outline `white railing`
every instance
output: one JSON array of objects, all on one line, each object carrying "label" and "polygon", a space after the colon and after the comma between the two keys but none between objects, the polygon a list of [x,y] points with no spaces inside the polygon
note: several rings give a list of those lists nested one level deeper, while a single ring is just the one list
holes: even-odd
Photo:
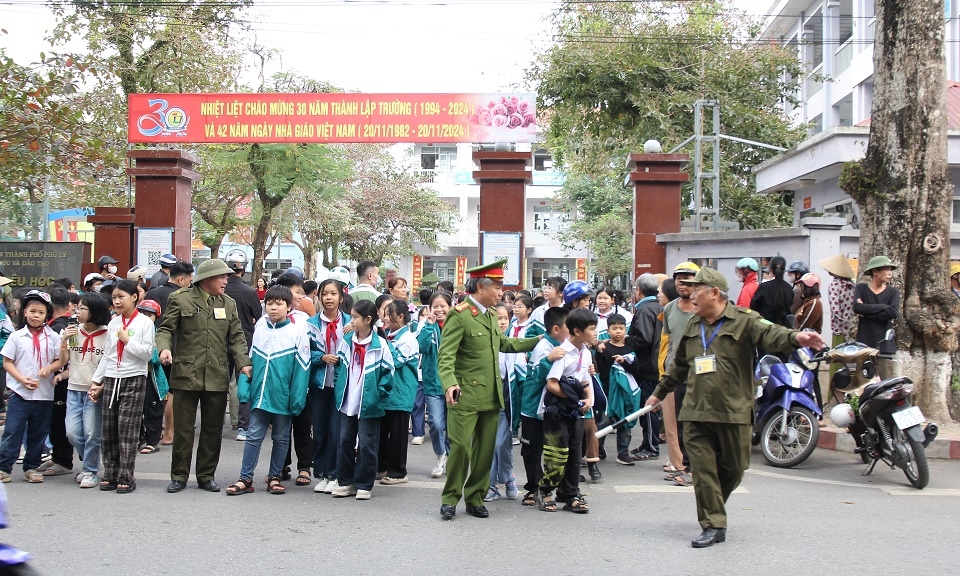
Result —
[{"label": "white railing", "polygon": [[525,233],[525,246],[529,247],[544,246],[560,246],[560,241],[558,237],[559,231],[557,230],[527,230]]},{"label": "white railing", "polygon": [[477,229],[463,228],[459,228],[448,234],[439,234],[437,238],[439,244],[444,247],[477,247],[479,242],[479,233]]},{"label": "white railing", "polygon": [[428,183],[448,184],[454,182],[454,172],[449,170],[440,170],[418,169],[413,171],[414,175],[420,178],[423,182]]},{"label": "white railing", "polygon": [[854,54],[852,36],[836,50],[834,64],[835,68],[834,75],[837,76],[849,68],[852,62]]},{"label": "white railing", "polygon": [[823,82],[819,78],[823,68],[822,61],[817,67],[812,70],[805,80],[805,99],[809,100],[812,97],[821,91],[823,87]]}]

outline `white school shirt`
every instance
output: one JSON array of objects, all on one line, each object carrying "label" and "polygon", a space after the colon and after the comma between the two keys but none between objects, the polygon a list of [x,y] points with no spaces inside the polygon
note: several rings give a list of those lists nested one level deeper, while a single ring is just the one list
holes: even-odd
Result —
[{"label": "white school shirt", "polygon": [[[60,336],[45,324],[39,338],[40,342],[40,351],[35,350],[33,337],[28,327],[23,328],[12,333],[0,352],[6,358],[11,359],[22,376],[26,378],[35,378],[42,367],[47,366],[59,358]],[[52,401],[54,397],[54,386],[52,381],[53,373],[44,378],[39,378],[39,386],[34,390],[30,390],[8,373],[6,377],[7,387],[25,400],[32,401]]]},{"label": "white school shirt", "polygon": [[[567,339],[560,346],[567,352],[563,357],[553,363],[547,375],[546,380],[554,379],[558,381],[566,377],[573,377],[578,382],[590,382],[591,378],[588,370],[592,364],[592,357],[589,348],[585,345],[578,349]],[[541,417],[545,411],[544,398],[548,392],[545,386],[538,412]]]},{"label": "white school shirt", "polygon": [[[332,342],[333,350],[326,350],[326,332],[328,324],[331,322],[322,309],[317,316],[320,325],[319,330],[311,323],[306,324],[308,334],[312,339],[315,338],[324,354],[331,354],[336,355],[339,344],[344,338],[344,331],[343,315],[339,309],[336,312],[338,321],[336,327],[336,342]],[[324,388],[333,388],[335,385],[335,366],[327,364],[325,369]]]},{"label": "white school shirt", "polygon": [[603,341],[609,338],[607,327],[608,318],[614,314],[618,314],[624,317],[626,326],[628,330],[631,325],[633,314],[623,307],[613,306],[605,313],[601,313],[599,310],[594,310],[598,319],[597,329],[596,330],[598,341]]},{"label": "white school shirt", "polygon": [[[364,340],[358,340],[355,334],[348,349],[350,353],[348,357],[350,363],[348,369],[345,396],[341,410],[341,412],[348,416],[359,416],[361,409],[361,405],[365,374],[365,365],[369,363],[369,358],[365,356],[364,366],[360,366],[356,364],[353,352],[353,347],[352,343],[367,346],[366,354],[370,354],[369,345],[372,340],[373,331]],[[386,346],[386,342],[382,342],[382,346]]]},{"label": "white school shirt", "polygon": [[115,315],[108,325],[107,339],[104,349],[104,353],[92,378],[93,383],[102,383],[104,378],[127,378],[147,375],[148,366],[155,349],[155,325],[145,314],[138,313],[130,321],[127,327],[130,337],[124,348],[122,360],[118,360],[118,341],[117,333],[123,326],[123,315]]}]

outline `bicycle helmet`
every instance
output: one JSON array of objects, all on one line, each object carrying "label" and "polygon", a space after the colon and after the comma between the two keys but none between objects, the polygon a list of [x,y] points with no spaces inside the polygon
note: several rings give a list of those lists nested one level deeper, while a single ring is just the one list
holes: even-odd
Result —
[{"label": "bicycle helmet", "polygon": [[161,309],[160,305],[157,301],[150,299],[146,299],[138,304],[137,309],[140,310],[150,312],[154,314],[158,317],[161,315]]},{"label": "bicycle helmet", "polygon": [[342,266],[337,266],[330,270],[330,274],[329,277],[336,280],[343,286],[350,284],[350,272],[346,267]]},{"label": "bicycle helmet", "polygon": [[235,271],[245,271],[248,261],[247,255],[245,251],[240,249],[232,249],[225,255],[224,260],[228,267]]},{"label": "bicycle helmet", "polygon": [[673,275],[675,277],[679,274],[691,274],[695,275],[701,269],[698,265],[692,262],[687,261],[681,263],[676,266]]},{"label": "bicycle helmet", "polygon": [[748,269],[758,273],[759,269],[759,265],[757,261],[752,258],[746,257],[741,259],[737,262],[736,267],[738,269]]},{"label": "bicycle helmet", "polygon": [[177,257],[171,253],[167,253],[162,255],[159,259],[159,263],[161,267],[169,267],[177,262]]},{"label": "bicycle helmet", "polygon": [[580,280],[574,280],[568,283],[567,283],[563,291],[563,297],[564,303],[568,305],[586,295],[590,295],[590,288],[587,282]]},{"label": "bicycle helmet", "polygon": [[785,270],[786,273],[793,273],[799,278],[806,274],[810,271],[808,266],[805,262],[801,261],[793,261]]}]

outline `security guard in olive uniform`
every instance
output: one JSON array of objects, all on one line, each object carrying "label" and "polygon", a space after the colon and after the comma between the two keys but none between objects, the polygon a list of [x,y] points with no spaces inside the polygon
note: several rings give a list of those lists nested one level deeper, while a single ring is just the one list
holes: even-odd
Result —
[{"label": "security guard in olive uniform", "polygon": [[728,283],[722,274],[710,268],[702,268],[692,279],[678,280],[693,286],[694,315],[677,345],[674,365],[661,381],[646,404],[655,406],[680,383],[687,382],[687,391],[678,420],[683,421],[684,439],[692,469],[699,521],[704,532],[691,542],[694,548],[708,547],[725,540],[727,519],[724,503],[740,483],[744,471],[749,465],[755,386],[753,379],[753,365],[756,348],[785,353],[804,346],[820,349],[824,344],[818,333],[792,331],[771,323],[749,309],[735,306],[727,300]]},{"label": "security guard in olive uniform", "polygon": [[467,512],[476,517],[485,518],[489,514],[482,501],[488,487],[500,411],[504,406],[498,352],[527,352],[534,348],[540,338],[516,339],[508,338],[499,331],[494,307],[502,295],[503,269],[507,260],[499,261],[467,270],[469,277],[466,286],[469,297],[449,312],[445,321],[438,359],[438,371],[448,407],[447,434],[450,446],[446,470],[447,477],[442,495],[441,518],[450,520],[455,516],[457,503],[463,496]]},{"label": "security guard in olive uniform", "polygon": [[184,288],[171,294],[156,335],[156,344],[162,363],[168,365],[173,362],[170,385],[173,390],[174,434],[171,463],[171,481],[166,490],[172,494],[185,488],[190,471],[197,407],[199,403],[201,417],[199,441],[197,451],[196,477],[200,488],[212,492],[220,491],[214,478],[220,455],[223,422],[227,400],[228,380],[228,350],[240,371],[250,376],[251,364],[235,301],[224,293],[228,278],[233,272],[222,260],[214,259],[200,263],[191,288]]}]

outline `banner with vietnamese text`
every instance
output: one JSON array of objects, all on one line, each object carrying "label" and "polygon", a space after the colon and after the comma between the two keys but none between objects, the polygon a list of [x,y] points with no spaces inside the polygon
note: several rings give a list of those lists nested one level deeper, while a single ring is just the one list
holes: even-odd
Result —
[{"label": "banner with vietnamese text", "polygon": [[312,93],[306,94],[258,93],[254,94],[130,94],[128,102],[128,141],[133,143],[448,143],[535,142],[537,125],[534,94],[407,94]]}]

